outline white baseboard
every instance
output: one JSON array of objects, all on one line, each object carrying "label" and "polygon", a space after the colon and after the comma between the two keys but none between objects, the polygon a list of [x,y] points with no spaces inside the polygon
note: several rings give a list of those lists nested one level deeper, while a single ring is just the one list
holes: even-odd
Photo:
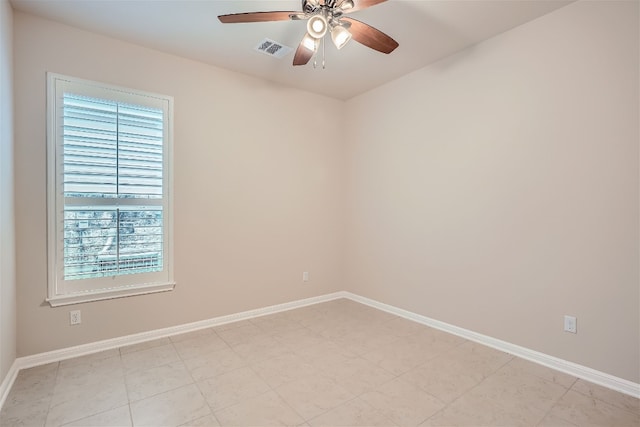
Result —
[{"label": "white baseboard", "polygon": [[383,303],[364,297],[347,292],[344,292],[346,298],[399,316],[461,337],[496,349],[562,372],[640,399],[640,384],[627,380],[590,368],[533,350],[446,323]]},{"label": "white baseboard", "polygon": [[4,403],[17,376],[19,371],[17,359],[16,361],[15,359],[8,371],[3,380],[0,384],[0,409],[3,407]]},{"label": "white baseboard", "polygon": [[120,337],[47,352],[23,357],[17,360],[19,369],[23,369],[94,353],[152,340],[207,328],[293,309],[346,297],[343,291],[334,293],[251,310],[180,325]]},{"label": "white baseboard", "polygon": [[191,323],[110,339],[23,357],[16,359],[0,386],[0,409],[3,404],[19,370],[120,347],[233,322],[262,316],[342,298],[346,298],[399,316],[467,339],[514,355],[585,380],[635,397],[640,399],[640,384],[623,379],[577,364],[446,323],[345,291],[333,293],[228,315]]}]

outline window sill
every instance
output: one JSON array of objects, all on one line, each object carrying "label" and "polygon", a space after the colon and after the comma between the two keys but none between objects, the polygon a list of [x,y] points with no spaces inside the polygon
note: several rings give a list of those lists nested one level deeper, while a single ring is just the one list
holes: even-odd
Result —
[{"label": "window sill", "polygon": [[51,307],[56,307],[89,302],[148,294],[171,291],[175,288],[175,282],[154,284],[114,289],[105,289],[96,291],[57,296],[46,299]]}]

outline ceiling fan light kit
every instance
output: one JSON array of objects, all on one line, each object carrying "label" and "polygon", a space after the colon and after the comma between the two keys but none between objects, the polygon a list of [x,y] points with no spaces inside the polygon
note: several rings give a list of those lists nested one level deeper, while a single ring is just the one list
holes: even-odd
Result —
[{"label": "ceiling fan light kit", "polygon": [[304,37],[301,44],[308,50],[314,53],[318,50],[319,43],[319,39],[313,37],[309,34],[307,32]]},{"label": "ceiling fan light kit", "polygon": [[398,43],[386,34],[360,21],[343,15],[382,3],[388,0],[302,0],[302,12],[296,11],[253,12],[222,15],[217,16],[222,23],[239,23],[262,22],[289,20],[307,20],[307,31],[297,49],[294,56],[293,65],[306,65],[318,50],[320,43],[329,31],[332,41],[337,49],[342,49],[352,38],[363,45],[380,52],[388,54],[398,47]]},{"label": "ceiling fan light kit", "polygon": [[337,25],[332,28],[331,33],[331,37],[334,44],[338,49],[342,49],[351,39],[352,35],[343,25]]},{"label": "ceiling fan light kit", "polygon": [[326,33],[328,28],[328,23],[326,18],[323,13],[321,13],[311,17],[307,23],[307,31],[310,36],[317,39],[323,38]]}]

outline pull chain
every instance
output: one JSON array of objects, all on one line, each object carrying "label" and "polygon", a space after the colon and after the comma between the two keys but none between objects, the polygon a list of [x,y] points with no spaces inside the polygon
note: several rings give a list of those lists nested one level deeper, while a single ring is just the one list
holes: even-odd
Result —
[{"label": "pull chain", "polygon": [[[324,37],[320,39],[320,43],[322,47],[322,60],[321,65],[322,63],[322,69],[326,69],[325,62],[325,48]],[[318,57],[317,53],[314,57],[313,65],[314,69],[317,68],[317,55]]]}]

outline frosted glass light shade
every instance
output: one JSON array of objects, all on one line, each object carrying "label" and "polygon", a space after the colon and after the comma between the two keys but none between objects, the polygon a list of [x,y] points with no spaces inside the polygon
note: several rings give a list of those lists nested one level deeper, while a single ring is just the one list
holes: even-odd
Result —
[{"label": "frosted glass light shade", "polygon": [[346,45],[352,37],[352,34],[344,27],[338,25],[331,29],[331,37],[334,44],[339,50]]},{"label": "frosted glass light shade", "polygon": [[312,52],[316,52],[319,44],[319,39],[312,37],[308,32],[304,37],[302,41],[303,46],[308,50]]}]

